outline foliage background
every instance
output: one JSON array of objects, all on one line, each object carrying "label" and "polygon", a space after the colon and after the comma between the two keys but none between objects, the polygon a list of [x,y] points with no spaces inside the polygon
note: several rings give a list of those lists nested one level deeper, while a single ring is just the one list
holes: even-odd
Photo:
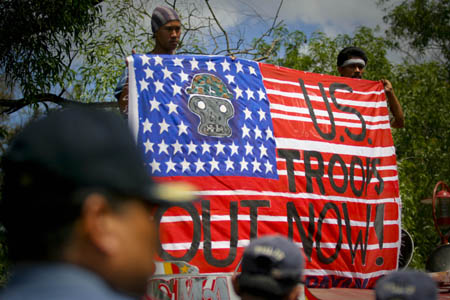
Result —
[{"label": "foliage background", "polygon": [[[405,128],[392,130],[397,152],[401,196],[403,201],[403,225],[413,236],[415,243],[415,254],[410,267],[423,270],[427,257],[440,241],[433,227],[430,207],[419,202],[430,197],[434,186],[438,180],[450,181],[449,149],[450,145],[450,65],[449,61],[450,37],[450,0],[377,0],[379,7],[385,10],[386,32],[377,28],[359,27],[351,35],[343,34],[332,37],[318,31],[308,37],[303,31],[288,29],[275,11],[273,17],[265,21],[266,26],[258,37],[249,41],[241,31],[227,32],[216,17],[213,10],[205,0],[209,13],[202,12],[197,1],[180,1],[166,1],[166,5],[172,5],[179,11],[183,25],[182,43],[178,53],[212,54],[232,55],[259,60],[300,70],[337,75],[336,56],[344,46],[355,45],[366,50],[370,60],[364,78],[375,80],[385,78],[391,81],[404,110],[406,121]],[[61,106],[74,105],[117,107],[112,95],[116,82],[124,67],[124,59],[134,48],[139,54],[152,50],[153,40],[149,32],[152,1],[128,0],[79,0],[63,1],[3,0],[0,5],[0,151],[4,152],[10,139],[26,122]],[[5,281],[7,261],[2,231],[0,229],[0,286]],[[388,59],[388,53],[400,53],[404,59],[395,62]],[[18,122],[17,111],[24,117]],[[12,31],[10,23],[16,24]]]}]

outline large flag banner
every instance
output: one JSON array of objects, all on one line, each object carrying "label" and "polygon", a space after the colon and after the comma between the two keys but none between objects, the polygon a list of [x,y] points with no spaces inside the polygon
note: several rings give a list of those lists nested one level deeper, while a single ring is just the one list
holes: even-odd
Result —
[{"label": "large flag banner", "polygon": [[352,287],[371,288],[379,277],[397,268],[400,243],[401,214],[395,151],[391,134],[388,110],[382,83],[303,72],[273,65],[221,56],[194,56],[135,55],[128,57],[129,75],[129,122],[146,162],[150,174],[160,181],[186,181],[197,186],[201,201],[170,208],[161,208],[157,213],[161,243],[159,251],[163,274],[186,274],[194,270],[201,274],[234,272],[238,267],[242,252],[251,239],[268,234],[280,234],[291,238],[303,251],[306,263],[304,274],[307,286],[314,287]]}]

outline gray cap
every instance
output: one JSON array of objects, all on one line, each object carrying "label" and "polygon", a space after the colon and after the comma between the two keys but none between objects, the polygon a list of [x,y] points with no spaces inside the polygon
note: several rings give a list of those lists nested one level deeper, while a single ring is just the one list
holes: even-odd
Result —
[{"label": "gray cap", "polygon": [[239,286],[244,289],[250,289],[253,291],[259,291],[268,294],[279,296],[284,295],[293,287],[301,281],[301,277],[304,264],[304,260],[301,251],[293,242],[282,236],[278,235],[272,235],[253,240],[244,252],[242,262],[242,271],[239,277]]},{"label": "gray cap", "polygon": [[392,273],[380,279],[377,283],[375,288],[376,294],[376,300],[388,300],[392,299],[401,300],[437,300],[437,286],[435,281],[425,273],[416,271],[401,271]]},{"label": "gray cap", "polygon": [[158,31],[160,27],[171,21],[176,21],[174,20],[180,21],[180,19],[177,13],[173,8],[159,6],[154,9],[152,16],[152,22],[151,20],[152,31],[154,35],[157,31]]}]

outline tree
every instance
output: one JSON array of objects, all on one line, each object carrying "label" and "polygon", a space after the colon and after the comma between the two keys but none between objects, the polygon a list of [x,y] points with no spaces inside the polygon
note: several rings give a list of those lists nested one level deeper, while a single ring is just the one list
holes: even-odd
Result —
[{"label": "tree", "polygon": [[[378,0],[379,5],[383,7],[386,13],[384,20],[389,26],[386,32],[387,36],[394,42],[393,45],[396,49],[407,53],[410,59],[418,63],[416,57],[423,57],[428,54],[432,60],[436,60],[447,66],[447,70],[450,70],[450,0],[404,0],[398,5],[393,8],[390,4],[393,0]],[[409,45],[411,51],[403,51],[405,44]]]},{"label": "tree", "polygon": [[[22,0],[5,0],[0,2],[0,70],[5,76],[6,81],[11,88],[18,88],[24,97],[22,102],[15,103],[4,101],[0,103],[5,106],[14,105],[20,108],[23,103],[31,103],[47,98],[51,99],[49,92],[53,87],[58,86],[63,88],[59,96],[63,95],[64,85],[62,77],[72,78],[76,75],[71,71],[71,66],[76,55],[77,47],[82,44],[82,33],[89,33],[91,24],[97,21],[97,16],[100,11],[99,0],[82,0],[64,1],[50,0],[44,1]],[[11,107],[12,112],[17,108]]]},{"label": "tree", "polygon": [[425,263],[432,250],[437,246],[439,240],[433,225],[431,209],[429,205],[421,204],[420,200],[431,197],[434,186],[441,179],[448,183],[450,178],[450,167],[448,162],[450,158],[450,120],[449,116],[450,110],[450,102],[445,100],[450,98],[450,88],[445,67],[435,62],[413,65],[398,65],[395,71],[396,75],[393,83],[396,87],[396,92],[402,103],[406,119],[406,128],[394,131],[394,135],[399,169],[400,187],[403,205],[403,226],[409,230],[415,242],[415,254],[412,266],[420,269],[424,268]]},{"label": "tree", "polygon": [[[124,61],[134,48],[138,53],[146,53],[152,49],[153,41],[150,28],[151,11],[154,1],[138,0],[82,0],[62,1],[6,0],[0,3],[0,65],[0,73],[5,74],[9,84],[19,90],[23,97],[19,99],[0,99],[1,113],[12,113],[30,104],[43,103],[52,103],[63,106],[68,105],[87,105],[93,107],[116,107],[117,103],[112,95],[116,83],[125,66]],[[174,1],[165,0],[165,5],[171,6],[179,11],[182,21],[183,30],[182,43],[178,53],[245,55],[255,59],[259,56],[269,57],[271,48],[264,52],[257,51],[256,43],[271,39],[273,29],[278,26],[277,17],[283,1],[281,1],[274,18],[263,21],[271,21],[266,30],[254,42],[247,43],[242,32],[231,34],[225,30],[215,13],[215,9],[208,0],[196,1]],[[10,24],[18,24],[12,30]],[[260,18],[255,12],[254,17]]]}]

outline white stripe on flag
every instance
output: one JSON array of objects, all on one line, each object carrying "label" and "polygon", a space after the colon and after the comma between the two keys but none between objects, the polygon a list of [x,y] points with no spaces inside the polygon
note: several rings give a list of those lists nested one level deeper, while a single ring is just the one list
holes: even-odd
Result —
[{"label": "white stripe on flag", "polygon": [[[290,85],[300,87],[300,86],[299,82],[278,80],[274,78],[264,77],[263,80],[266,81],[275,83],[282,84]],[[366,92],[353,90],[353,93],[358,94],[367,95],[376,94],[374,95],[379,95],[384,93],[384,90]],[[309,85],[305,84],[305,88],[320,90],[319,86],[315,85]],[[350,93],[349,91],[341,89],[337,89],[336,91],[346,93]],[[329,87],[324,87],[325,91],[329,91]]]},{"label": "white stripe on flag", "polygon": [[[167,251],[188,250],[191,246],[191,242],[184,242],[182,243],[163,243],[162,248]],[[230,249],[230,241],[211,241],[211,249]],[[320,243],[320,248],[325,249],[332,249],[337,247],[337,243]],[[394,249],[398,247],[398,243],[383,243],[383,249]],[[248,246],[250,240],[238,240],[238,244],[237,247],[240,248]],[[377,242],[376,244],[367,244],[367,250],[378,250],[381,248]],[[351,250],[348,244],[342,241],[341,246],[341,250]],[[295,244],[301,248],[303,248],[303,244],[296,242]],[[200,242],[199,249],[203,249],[203,242]],[[317,244],[315,241],[312,245],[314,249]],[[360,249],[360,244],[358,244],[358,249]]]},{"label": "white stripe on flag", "polygon": [[[382,101],[378,102],[360,101],[356,100],[349,100],[337,98],[336,99],[339,104],[347,104],[353,106],[365,107],[372,108],[380,108],[387,107],[387,106],[386,102]],[[285,92],[277,90],[267,89],[266,90],[268,95],[274,95],[292,98],[299,99],[304,99],[304,97],[303,93],[289,92]],[[308,95],[310,100],[312,101],[323,102],[324,101],[322,97],[313,95]],[[331,98],[330,101],[331,103]]]},{"label": "white stripe on flag", "polygon": [[312,151],[317,151],[323,153],[331,153],[349,155],[353,155],[363,157],[371,157],[376,158],[383,157],[387,157],[395,155],[395,150],[394,146],[384,147],[375,147],[355,146],[315,141],[276,137],[276,145],[278,149],[292,149]]},{"label": "white stripe on flag", "polygon": [[[389,177],[382,177],[384,182],[391,181],[397,181],[399,177],[395,176],[391,176]],[[294,175],[297,176],[305,177],[305,172],[301,171],[294,171]],[[278,175],[283,175],[287,176],[287,170],[278,169]],[[364,177],[360,176],[353,176],[354,180],[357,181],[362,181]],[[342,175],[335,175],[334,174],[333,179],[344,179],[344,176]],[[370,183],[375,183],[380,181],[375,177],[372,177]],[[323,178],[329,178],[329,177],[326,173],[325,175],[324,173]]]},{"label": "white stripe on flag", "polygon": [[366,199],[354,198],[339,196],[322,195],[310,193],[299,193],[279,192],[265,191],[243,190],[205,190],[193,193],[199,196],[251,196],[274,197],[282,197],[294,199],[302,199],[331,201],[342,202],[347,202],[368,204],[391,203],[399,203],[395,198]]},{"label": "white stripe on flag", "polygon": [[[302,114],[310,117],[309,110],[308,108],[304,108],[293,106],[285,105],[274,103],[270,103],[270,108],[273,109],[282,111],[287,112]],[[333,111],[333,115],[336,119],[359,120],[359,119],[355,114],[338,112]],[[377,116],[375,117],[366,115],[362,115],[366,122],[390,122],[389,116]],[[327,110],[318,109],[314,109],[315,116],[329,117]]]},{"label": "white stripe on flag", "polygon": [[[378,166],[376,167],[378,171],[388,170],[392,170],[397,171],[397,166],[395,165],[388,165],[386,166]],[[284,162],[287,161],[283,158],[277,157],[276,160],[278,162]],[[298,160],[294,159],[293,162],[295,163],[299,163],[304,164],[304,160]],[[309,162],[313,165],[317,165],[318,163],[318,161],[314,160]],[[324,165],[328,167],[329,163],[328,161],[323,161]],[[357,165],[354,165],[355,169],[361,169],[361,166]],[[346,167],[350,168],[351,166],[350,164],[346,164],[345,163]]]},{"label": "white stripe on flag", "polygon": [[[312,121],[311,117],[307,117],[295,116],[283,114],[275,113],[271,113],[272,120],[273,119],[277,119],[290,120],[295,121],[308,122],[312,123]],[[391,124],[387,123],[382,124],[372,125],[366,124],[366,128],[370,130],[385,129],[389,129]],[[348,122],[335,121],[335,125],[340,126],[355,128],[361,128],[361,124]],[[331,124],[329,120],[321,119],[317,119],[316,122],[320,124],[332,125]]]},{"label": "white stripe on flag", "polygon": [[[188,222],[192,222],[192,218],[189,216],[180,216],[163,216],[160,222],[163,223]],[[258,221],[265,222],[288,222],[288,216],[259,215],[258,216]],[[228,215],[211,215],[211,222],[227,222],[231,221],[230,216]],[[350,220],[350,225],[353,227],[366,227],[366,222]],[[328,218],[323,219],[323,224],[327,224],[338,225],[338,219],[332,218]],[[399,220],[383,220],[383,226],[395,225],[399,224]],[[250,221],[250,215],[246,215],[238,214],[238,221]],[[300,220],[303,222],[309,222],[309,217],[304,216],[300,216]],[[375,222],[369,222],[369,227],[373,227]],[[313,222],[318,222],[319,218],[315,217]],[[345,225],[345,220],[341,218],[341,223]],[[201,221],[202,217],[203,216],[199,216]]]}]

